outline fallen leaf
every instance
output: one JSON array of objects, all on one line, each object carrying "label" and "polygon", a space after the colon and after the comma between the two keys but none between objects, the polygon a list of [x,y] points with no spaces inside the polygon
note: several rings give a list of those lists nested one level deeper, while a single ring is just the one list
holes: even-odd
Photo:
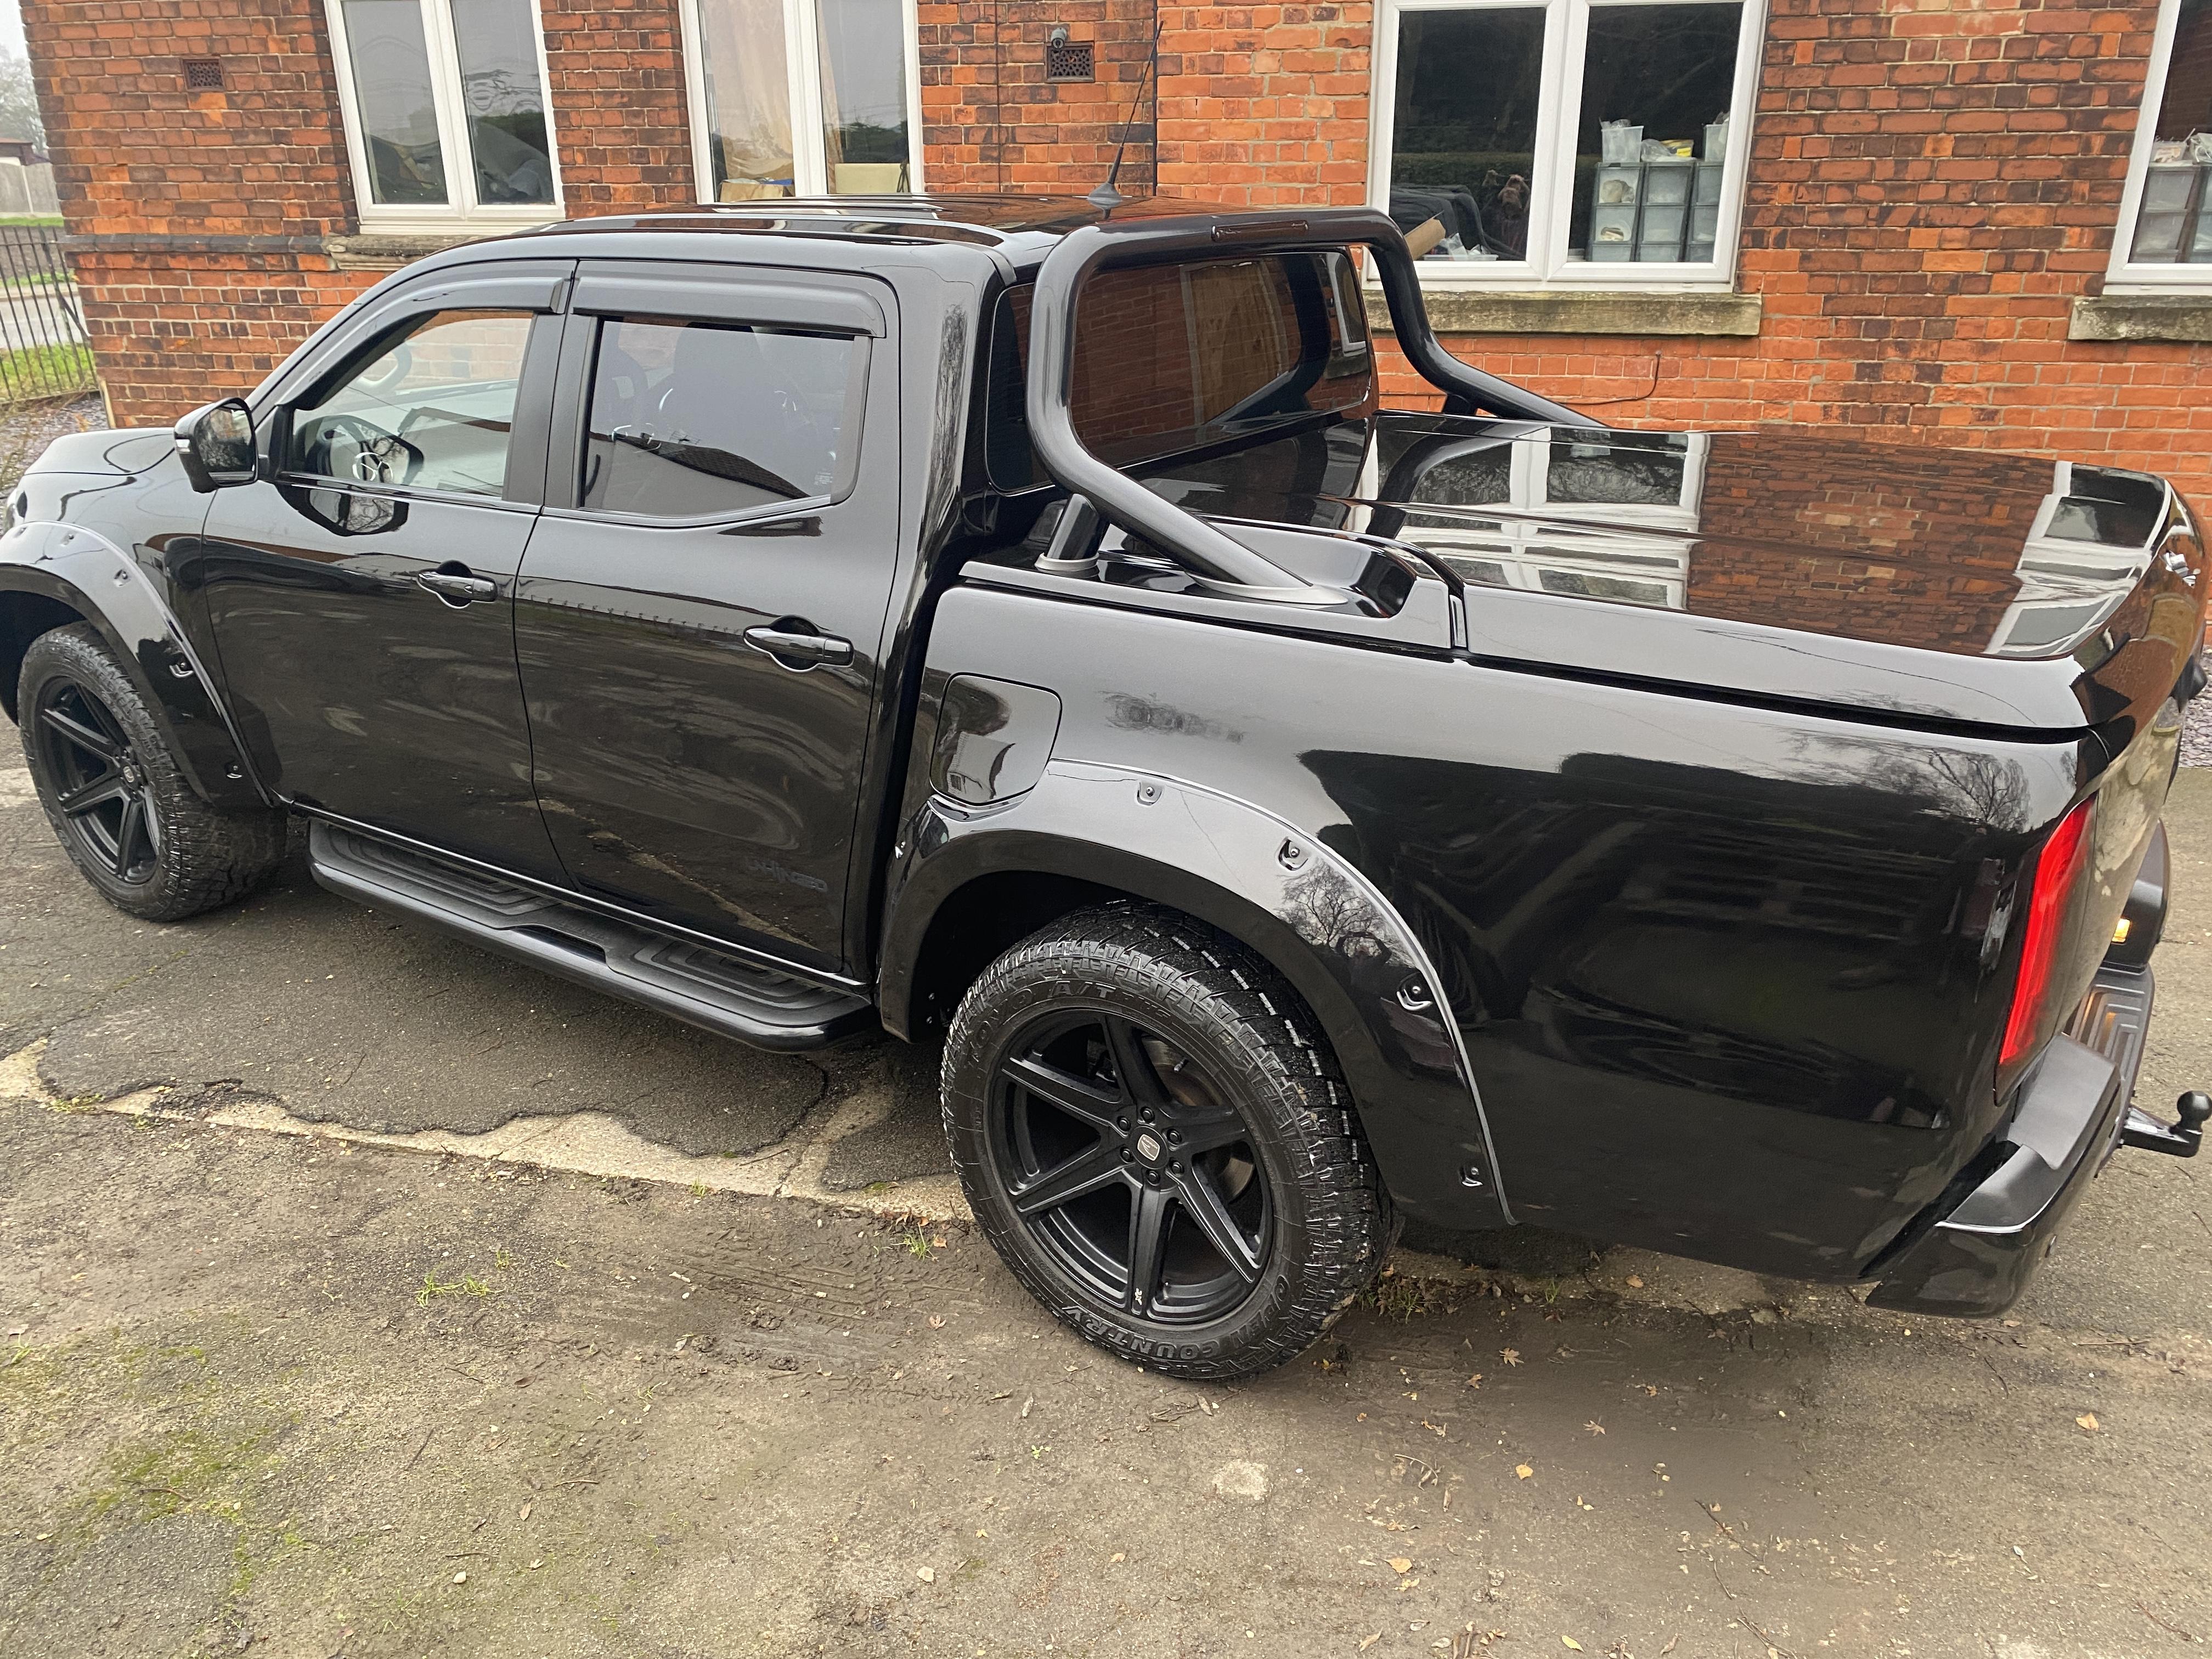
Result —
[{"label": "fallen leaf", "polygon": [[1360,1641],[1358,1645],[1359,1651],[1364,1652],[1380,1640],[1382,1632],[1378,1632]]},{"label": "fallen leaf", "polygon": [[1670,1637],[1668,1640],[1660,1651],[1662,1659],[1664,1656],[1673,1651],[1679,1639],[1679,1635]]},{"label": "fallen leaf", "polygon": [[1469,1376],[1467,1382],[1467,1387],[1479,1389],[1483,1379],[1484,1374],[1475,1373]]},{"label": "fallen leaf", "polygon": [[933,1583],[935,1574],[932,1568],[925,1566],[916,1570],[916,1576],[923,1583]]},{"label": "fallen leaf", "polygon": [[452,1582],[456,1584],[466,1583],[468,1575],[465,1570],[457,1571],[454,1575]]},{"label": "fallen leaf", "polygon": [[529,1570],[535,1570],[544,1566],[544,1562],[541,1557],[540,1559],[534,1559],[527,1564]]},{"label": "fallen leaf", "polygon": [[1402,1575],[1409,1571],[1413,1563],[1409,1558],[1391,1558],[1387,1564],[1393,1571]]},{"label": "fallen leaf", "polygon": [[1534,1471],[1531,1466],[1523,1463],[1516,1466],[1515,1473],[1517,1478],[1524,1480],[1532,1477]]},{"label": "fallen leaf", "polygon": [[1518,1349],[1509,1347],[1501,1351],[1501,1357],[1504,1364],[1509,1366],[1519,1366],[1522,1362]]},{"label": "fallen leaf", "polygon": [[934,1329],[942,1329],[945,1326],[946,1322],[944,1316],[940,1315],[931,1315],[927,1322],[930,1327]]},{"label": "fallen leaf", "polygon": [[1627,1285],[1632,1288],[1644,1288],[1644,1282],[1639,1275],[1631,1274],[1626,1279]]},{"label": "fallen leaf", "polygon": [[1109,1556],[1109,1564],[1121,1564],[1126,1560],[1126,1553],[1117,1552]]},{"label": "fallen leaf", "polygon": [[2100,1428],[2099,1421],[2094,1413],[2087,1413],[2077,1417],[2075,1420],[2078,1425],[2084,1430],[2092,1432],[2097,1432]]},{"label": "fallen leaf", "polygon": [[1601,1424],[1593,1419],[1586,1422],[1583,1426],[1588,1432],[1596,1436],[1603,1436],[1607,1431]]},{"label": "fallen leaf", "polygon": [[1032,1396],[1025,1398],[1023,1405],[1019,1409],[1018,1417],[1023,1419],[1028,1419],[1034,1404],[1034,1400]]},{"label": "fallen leaf", "polygon": [[526,1503],[520,1506],[518,1519],[526,1522],[532,1512],[532,1504]]},{"label": "fallen leaf", "polygon": [[1571,1637],[1563,1635],[1561,1640],[1564,1645],[1569,1649],[1578,1652],[1583,1650],[1581,1644]]}]

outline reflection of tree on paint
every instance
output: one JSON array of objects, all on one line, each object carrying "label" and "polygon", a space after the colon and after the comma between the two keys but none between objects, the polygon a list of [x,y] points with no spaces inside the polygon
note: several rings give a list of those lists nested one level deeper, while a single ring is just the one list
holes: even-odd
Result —
[{"label": "reflection of tree on paint", "polygon": [[1318,864],[1288,884],[1285,894],[1285,917],[1302,936],[1321,948],[1330,949],[1354,961],[1383,958],[1389,952],[1389,944],[1371,929],[1372,906],[1337,869],[1325,864]]}]

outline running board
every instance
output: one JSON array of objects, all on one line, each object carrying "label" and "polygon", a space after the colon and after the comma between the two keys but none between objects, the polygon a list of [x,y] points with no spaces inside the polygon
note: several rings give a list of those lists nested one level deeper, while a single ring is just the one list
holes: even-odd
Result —
[{"label": "running board", "polygon": [[767,1049],[815,1048],[868,1023],[869,1003],[691,943],[590,912],[411,851],[318,822],[310,830],[310,866],[318,883],[347,898],[441,926],[482,946],[710,1031]]}]

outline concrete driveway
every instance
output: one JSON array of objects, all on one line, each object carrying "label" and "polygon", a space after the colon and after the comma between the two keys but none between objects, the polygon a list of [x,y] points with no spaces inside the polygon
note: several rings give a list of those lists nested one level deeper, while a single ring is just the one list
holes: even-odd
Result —
[{"label": "concrete driveway", "polygon": [[[52,1655],[1907,1655],[2024,1659],[2184,1653],[2210,1639],[2212,1164],[2124,1154],[2096,1184],[2028,1299],[2002,1324],[1914,1321],[1864,1310],[1850,1297],[1539,1233],[1417,1240],[1376,1297],[1301,1364],[1231,1389],[1177,1384],[1116,1363],[1059,1331],[963,1225],[937,1134],[928,1058],[870,1042],[812,1057],[774,1057],[720,1043],[321,894],[298,867],[248,903],[177,927],[143,925],[104,908],[64,864],[11,752],[0,784],[0,1645]],[[2212,772],[2188,770],[2170,807],[2179,887],[2144,1099],[2212,1079]]]}]

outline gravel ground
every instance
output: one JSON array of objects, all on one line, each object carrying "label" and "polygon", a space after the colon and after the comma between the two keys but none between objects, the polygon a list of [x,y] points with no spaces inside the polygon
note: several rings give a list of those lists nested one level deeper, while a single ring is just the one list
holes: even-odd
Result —
[{"label": "gravel ground", "polygon": [[54,439],[66,434],[103,428],[106,423],[102,401],[96,394],[64,400],[24,404],[0,409],[0,495],[12,490],[26,469]]},{"label": "gravel ground", "polygon": [[2193,702],[2188,713],[2180,748],[2180,763],[2185,766],[2212,767],[2212,696],[2201,696]]}]

